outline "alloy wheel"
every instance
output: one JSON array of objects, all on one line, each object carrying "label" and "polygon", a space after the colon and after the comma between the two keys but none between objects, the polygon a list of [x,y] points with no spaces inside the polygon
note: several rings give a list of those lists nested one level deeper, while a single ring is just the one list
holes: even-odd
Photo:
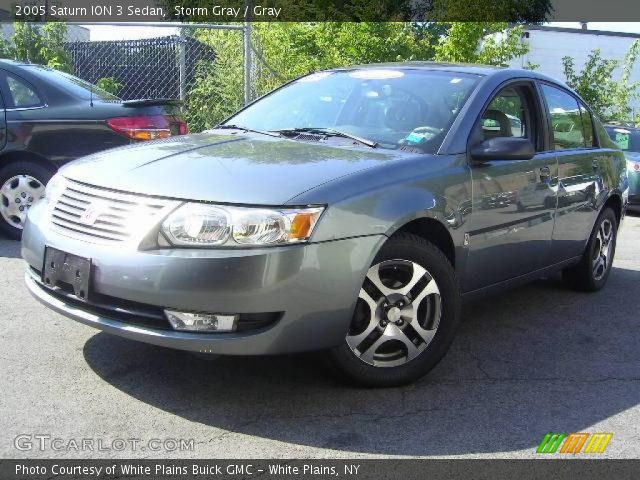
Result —
[{"label": "alloy wheel", "polygon": [[351,351],[362,361],[375,367],[392,367],[405,364],[418,356],[433,340],[442,314],[440,290],[435,280],[426,269],[412,261],[398,259],[384,261],[373,266],[369,269],[363,286],[360,291],[355,313],[346,340]]},{"label": "alloy wheel", "polygon": [[18,229],[23,229],[25,219],[29,208],[35,203],[44,197],[45,193],[45,185],[36,178],[29,175],[17,175],[8,179],[0,188],[0,213],[5,221],[10,225]]},{"label": "alloy wheel", "polygon": [[597,281],[603,278],[609,268],[611,260],[611,254],[613,246],[614,229],[611,221],[605,218],[601,223],[598,229],[592,256],[592,272],[595,280]]}]

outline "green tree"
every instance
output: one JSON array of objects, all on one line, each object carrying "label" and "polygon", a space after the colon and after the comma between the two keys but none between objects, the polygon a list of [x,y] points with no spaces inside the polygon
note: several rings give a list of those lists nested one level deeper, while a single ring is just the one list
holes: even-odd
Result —
[{"label": "green tree", "polygon": [[548,0],[477,0],[471,1],[449,0],[432,0],[433,7],[430,13],[431,19],[441,21],[468,22],[488,22],[499,20],[511,23],[541,23],[547,20],[553,10],[552,2]]},{"label": "green tree", "polygon": [[196,132],[213,126],[241,107],[243,103],[243,55],[241,34],[235,31],[201,29],[194,33],[197,39],[214,47],[216,52],[216,58],[213,64],[201,62],[197,67],[196,78],[187,95],[186,115],[190,130]]},{"label": "green tree", "polygon": [[563,67],[567,85],[579,93],[595,112],[599,116],[604,120],[611,118],[616,90],[616,84],[612,79],[613,72],[618,65],[617,61],[609,59],[603,59],[600,50],[596,49],[590,53],[581,72],[576,72],[574,60],[572,57],[568,56],[563,57]]},{"label": "green tree", "polygon": [[0,55],[4,57],[44,65],[68,72],[72,72],[72,65],[69,56],[63,48],[63,44],[67,29],[66,24],[59,22],[48,22],[42,25],[28,22],[14,22],[14,33],[9,40],[4,39],[0,44]]},{"label": "green tree", "polygon": [[96,81],[96,86],[100,89],[104,90],[106,92],[117,96],[123,87],[124,85],[118,81],[115,77],[102,77]]},{"label": "green tree", "polygon": [[[616,60],[603,58],[599,49],[593,50],[589,55],[582,71],[576,72],[574,59],[568,56],[563,58],[564,73],[567,85],[579,93],[597,114],[605,121],[615,120],[624,121],[631,121],[631,113],[630,102],[638,97],[638,90],[640,82],[631,82],[630,79],[637,57],[640,52],[640,41],[635,41],[625,56],[622,64]],[[621,65],[622,71],[618,81],[613,78],[614,71]]]},{"label": "green tree", "polygon": [[478,63],[490,65],[506,65],[509,60],[523,55],[528,52],[528,47],[522,40],[523,29],[520,25],[509,29],[508,23],[498,22],[459,22],[451,24],[446,36],[442,38],[435,48],[435,60],[440,61],[467,63]]},{"label": "green tree", "polygon": [[637,59],[640,52],[640,40],[636,40],[631,46],[624,59],[622,65],[622,71],[618,85],[614,103],[617,115],[619,120],[631,120],[632,110],[630,106],[631,102],[639,97],[638,90],[640,86],[640,81],[631,82],[630,79]]}]

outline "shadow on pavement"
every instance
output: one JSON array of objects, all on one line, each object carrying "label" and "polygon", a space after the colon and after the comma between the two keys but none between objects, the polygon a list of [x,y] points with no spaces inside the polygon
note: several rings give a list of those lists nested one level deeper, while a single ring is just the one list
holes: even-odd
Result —
[{"label": "shadow on pavement", "polygon": [[133,342],[102,333],[93,336],[84,346],[84,356],[90,367],[107,382],[136,399],[189,420],[231,431],[291,443],[337,450],[396,455],[447,455],[512,451],[535,447],[547,432],[590,431],[593,424],[635,406],[640,400],[640,329],[637,322],[637,303],[631,300],[640,296],[640,272],[614,267],[607,288],[593,295],[568,291],[556,277],[466,306],[461,330],[448,355],[430,375],[416,384],[402,388],[374,390],[360,389],[343,384],[326,369],[317,354],[264,358],[217,358],[207,361],[189,354]]},{"label": "shadow on pavement", "polygon": [[0,257],[11,258],[21,258],[21,254],[20,251],[21,245],[19,241],[10,240],[0,236]]}]

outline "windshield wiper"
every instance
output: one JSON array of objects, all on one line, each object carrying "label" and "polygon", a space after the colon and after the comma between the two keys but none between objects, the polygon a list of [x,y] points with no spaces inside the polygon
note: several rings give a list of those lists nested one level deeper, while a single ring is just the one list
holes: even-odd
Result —
[{"label": "windshield wiper", "polygon": [[241,130],[246,132],[250,132],[260,134],[271,136],[273,137],[277,136],[279,136],[272,133],[265,131],[257,130],[233,124],[221,124],[214,127],[212,128],[215,129],[228,129]]},{"label": "windshield wiper", "polygon": [[360,137],[328,127],[300,127],[298,128],[293,128],[278,130],[274,131],[282,135],[301,133],[317,133],[329,136],[336,136],[350,139],[371,148],[376,148],[379,142]]}]

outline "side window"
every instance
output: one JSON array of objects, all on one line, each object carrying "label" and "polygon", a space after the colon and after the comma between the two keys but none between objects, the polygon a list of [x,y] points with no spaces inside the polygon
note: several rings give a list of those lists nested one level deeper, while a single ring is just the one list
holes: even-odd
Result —
[{"label": "side window", "polygon": [[528,123],[529,119],[533,118],[528,110],[528,104],[524,95],[524,91],[526,87],[507,87],[499,92],[491,102],[483,114],[481,120],[481,126],[483,135],[485,140],[497,137],[511,137],[528,138],[533,139],[532,130]]},{"label": "side window", "polygon": [[590,113],[586,107],[582,102],[579,102],[579,106],[581,114],[584,135],[585,141],[585,147],[590,148],[597,146],[594,142],[594,129],[593,120]]},{"label": "side window", "polygon": [[[542,88],[547,104],[552,124],[554,145],[556,150],[561,150],[583,148],[586,146],[584,130],[583,129],[583,121],[577,100],[571,95],[557,88],[544,84],[543,83]],[[591,132],[591,144],[593,144],[593,132]]]},{"label": "side window", "polygon": [[6,79],[8,90],[10,97],[10,102],[14,108],[25,108],[41,106],[43,103],[41,99],[33,87],[17,77],[7,74]]}]

